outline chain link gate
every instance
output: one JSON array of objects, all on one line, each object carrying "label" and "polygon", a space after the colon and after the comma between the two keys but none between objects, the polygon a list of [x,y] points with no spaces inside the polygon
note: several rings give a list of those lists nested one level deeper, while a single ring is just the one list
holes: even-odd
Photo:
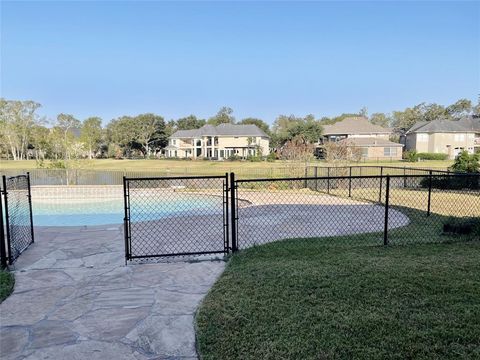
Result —
[{"label": "chain link gate", "polygon": [[[26,250],[30,244],[34,243],[34,233],[31,194],[30,177],[28,172],[26,175],[21,175],[10,177],[2,176],[2,188],[1,192],[3,199],[0,215],[2,219],[0,225],[2,226],[0,248],[1,268],[5,267],[8,261],[11,266],[24,250]],[[5,221],[5,230],[2,222]]]},{"label": "chain link gate", "polygon": [[138,178],[123,178],[124,191],[124,223],[125,255],[126,261],[138,259],[179,256],[190,256],[212,254],[225,254],[229,252],[229,200],[228,175],[220,176],[164,177]]}]

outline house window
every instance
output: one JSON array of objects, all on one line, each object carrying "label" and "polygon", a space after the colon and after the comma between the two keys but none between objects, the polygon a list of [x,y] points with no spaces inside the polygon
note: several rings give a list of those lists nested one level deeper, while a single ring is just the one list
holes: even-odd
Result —
[{"label": "house window", "polygon": [[387,157],[392,157],[397,155],[397,148],[395,147],[385,147],[384,150],[384,156]]},{"label": "house window", "polygon": [[457,141],[465,141],[465,134],[455,134],[454,136],[454,140]]},{"label": "house window", "polygon": [[224,158],[224,150],[220,150],[220,158]]},{"label": "house window", "polygon": [[172,139],[171,142],[172,145],[176,145],[176,140],[174,139]]},{"label": "house window", "polygon": [[368,156],[368,149],[369,151],[368,147],[364,147],[362,148],[361,149],[361,154],[363,158],[367,158]]},{"label": "house window", "polygon": [[428,140],[428,134],[427,134],[419,133],[421,134],[417,134],[417,141],[422,142],[427,142]]}]

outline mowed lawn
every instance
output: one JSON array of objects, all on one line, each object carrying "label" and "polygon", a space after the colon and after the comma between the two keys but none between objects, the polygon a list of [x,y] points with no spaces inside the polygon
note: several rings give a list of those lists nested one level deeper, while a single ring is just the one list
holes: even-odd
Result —
[{"label": "mowed lawn", "polygon": [[[216,174],[221,175],[227,172],[233,171],[240,174],[264,176],[273,175],[283,175],[288,176],[292,175],[299,176],[304,176],[305,163],[299,162],[290,162],[279,160],[274,162],[226,161],[186,160],[127,160],[99,159],[97,160],[83,160],[75,163],[75,167],[91,170],[147,171],[181,175],[185,174],[210,175]],[[352,163],[351,166],[395,166],[440,169],[444,170],[452,165],[453,161],[426,161],[415,163],[410,163],[399,161],[393,162],[370,162]],[[5,169],[29,170],[37,168],[37,163],[33,160],[14,161],[0,160],[0,170]],[[315,166],[332,166],[324,161],[314,161],[309,164]],[[46,164],[48,167],[48,160]]]},{"label": "mowed lawn", "polygon": [[202,358],[208,359],[480,359],[480,241],[383,247],[378,246],[337,247],[333,246],[319,247],[314,238],[301,241],[291,240],[269,244],[242,251],[232,257],[225,271],[202,303],[196,317],[198,348]]}]

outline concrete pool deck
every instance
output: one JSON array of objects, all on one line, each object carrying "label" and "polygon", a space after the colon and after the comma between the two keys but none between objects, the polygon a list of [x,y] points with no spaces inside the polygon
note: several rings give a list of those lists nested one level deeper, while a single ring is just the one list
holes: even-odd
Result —
[{"label": "concrete pool deck", "polygon": [[195,337],[193,323],[195,309],[224,268],[224,261],[181,262],[134,265],[124,266],[122,226],[115,225],[104,227],[52,227],[36,228],[37,241],[19,257],[15,265],[15,277],[16,281],[14,293],[0,305],[0,346],[2,359],[157,359],[196,358]]}]

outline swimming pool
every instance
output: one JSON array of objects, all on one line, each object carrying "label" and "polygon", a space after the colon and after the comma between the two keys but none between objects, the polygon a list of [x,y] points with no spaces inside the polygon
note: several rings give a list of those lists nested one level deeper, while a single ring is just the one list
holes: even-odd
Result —
[{"label": "swimming pool", "polygon": [[[122,198],[72,199],[34,199],[32,203],[34,226],[74,226],[118,224],[123,223],[124,215],[124,202]],[[146,199],[130,204],[132,210],[131,222],[148,221],[179,215],[206,215],[222,212],[222,198],[211,196],[185,196],[173,199]]]}]

